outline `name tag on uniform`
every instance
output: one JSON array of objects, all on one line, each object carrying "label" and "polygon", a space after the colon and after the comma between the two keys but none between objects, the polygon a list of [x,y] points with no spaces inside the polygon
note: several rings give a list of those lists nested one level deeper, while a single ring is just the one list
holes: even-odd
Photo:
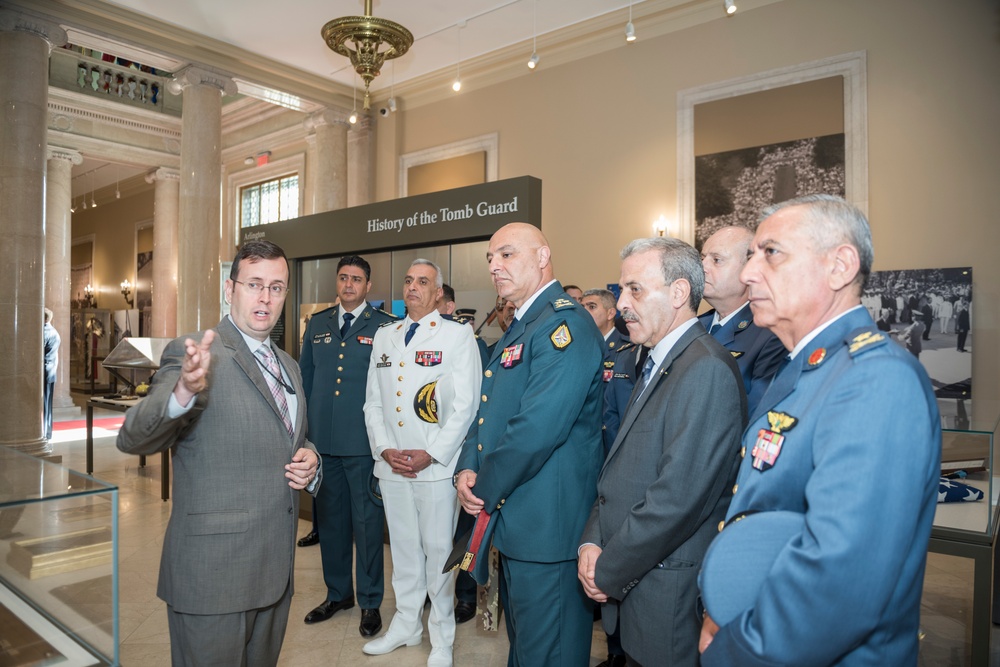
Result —
[{"label": "name tag on uniform", "polygon": [[373,338],[365,336],[357,336],[358,342],[363,345],[373,345]]},{"label": "name tag on uniform", "polygon": [[415,351],[415,363],[425,367],[431,367],[441,364],[443,355],[442,351]]},{"label": "name tag on uniform", "polygon": [[522,343],[506,348],[502,351],[500,363],[503,368],[510,368],[521,362],[523,350],[523,343]]}]

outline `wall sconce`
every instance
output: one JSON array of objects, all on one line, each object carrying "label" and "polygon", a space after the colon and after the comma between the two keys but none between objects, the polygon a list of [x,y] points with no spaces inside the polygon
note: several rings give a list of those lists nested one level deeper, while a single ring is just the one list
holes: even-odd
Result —
[{"label": "wall sconce", "polygon": [[122,294],[124,298],[130,309],[134,307],[134,299],[130,299],[132,292],[132,285],[128,279],[124,279],[120,285]]},{"label": "wall sconce", "polygon": [[658,237],[671,236],[669,229],[670,226],[665,216],[661,215],[657,220],[653,222],[653,228],[654,232]]},{"label": "wall sconce", "polygon": [[84,288],[84,306],[88,308],[97,308],[97,305],[95,297],[95,291],[91,284],[88,283]]}]

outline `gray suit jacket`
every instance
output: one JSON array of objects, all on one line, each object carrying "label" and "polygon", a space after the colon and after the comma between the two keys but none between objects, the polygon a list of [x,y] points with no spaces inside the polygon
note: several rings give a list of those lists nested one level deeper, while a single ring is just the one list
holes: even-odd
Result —
[{"label": "gray suit jacket", "polygon": [[[208,388],[196,397],[194,408],[176,419],[168,418],[168,400],[180,376],[184,352],[184,337],[173,340],[165,349],[147,397],[127,412],[116,444],[121,451],[148,455],[173,447],[173,507],[164,542],[157,595],[177,611],[192,614],[223,614],[268,606],[278,601],[292,581],[299,495],[284,476],[284,467],[298,448],[314,448],[306,439],[306,408],[298,365],[283,351],[275,351],[298,396],[295,436],[289,437],[261,369],[235,325],[226,317],[216,328],[217,336],[212,345]],[[201,341],[202,332],[187,337]]]},{"label": "gray suit jacket", "polygon": [[580,542],[597,544],[603,550],[597,562],[595,582],[611,599],[602,612],[605,629],[610,633],[620,621],[622,644],[627,654],[643,665],[697,665],[700,618],[696,615],[697,575],[701,560],[726,513],[739,464],[740,437],[747,418],[747,402],[736,361],[697,322],[676,342],[639,397],[642,382],[638,381],[617,436],[598,479],[598,496]]}]

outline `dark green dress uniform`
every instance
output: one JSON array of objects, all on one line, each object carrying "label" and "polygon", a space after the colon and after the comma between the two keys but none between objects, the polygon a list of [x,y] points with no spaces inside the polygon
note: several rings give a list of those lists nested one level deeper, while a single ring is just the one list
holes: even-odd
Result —
[{"label": "dark green dress uniform", "polygon": [[596,493],[596,479],[603,460],[601,425],[604,384],[602,380],[603,340],[589,313],[567,295],[557,281],[546,287],[497,344],[484,371],[479,411],[468,434],[456,470],[472,470],[478,474],[473,493],[485,501],[485,511],[494,515],[492,543],[501,554],[501,593],[511,646],[508,664],[526,666],[579,666],[589,662],[593,618],[591,604],[576,577],[577,546]]},{"label": "dark green dress uniform", "polygon": [[351,544],[356,545],[357,604],[364,609],[379,608],[384,592],[383,534],[384,512],[369,493],[374,464],[363,415],[367,376],[374,335],[380,325],[398,318],[366,304],[364,311],[355,318],[345,336],[341,338],[337,306],[317,313],[310,320],[304,337],[300,363],[308,408],[309,438],[316,446],[324,464],[324,483],[316,497],[316,504],[324,577],[327,588],[327,600],[338,601],[353,596]]}]

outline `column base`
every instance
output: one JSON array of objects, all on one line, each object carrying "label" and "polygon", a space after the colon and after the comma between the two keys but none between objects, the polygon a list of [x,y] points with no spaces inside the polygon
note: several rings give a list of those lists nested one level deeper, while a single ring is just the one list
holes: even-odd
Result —
[{"label": "column base", "polygon": [[37,440],[24,443],[0,443],[1,444],[14,450],[33,456],[45,456],[53,453],[53,448],[52,443],[43,438]]}]

